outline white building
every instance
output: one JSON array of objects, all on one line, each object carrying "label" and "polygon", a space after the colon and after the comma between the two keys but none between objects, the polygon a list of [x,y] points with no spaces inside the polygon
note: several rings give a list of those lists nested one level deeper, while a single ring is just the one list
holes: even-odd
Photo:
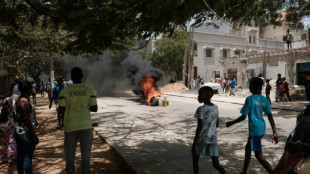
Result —
[{"label": "white building", "polygon": [[193,34],[193,39],[195,43],[194,68],[194,77],[199,76],[203,78],[205,82],[214,80],[216,76],[232,78],[233,76],[237,77],[238,71],[233,69],[229,69],[229,73],[225,68],[224,62],[225,58],[236,56],[244,56],[253,55],[258,53],[279,51],[284,49],[284,42],[265,39],[261,39],[259,33],[259,28],[247,26],[234,29],[228,25],[224,23],[219,25],[221,27],[217,28],[213,26],[209,26],[205,27],[195,28]]}]

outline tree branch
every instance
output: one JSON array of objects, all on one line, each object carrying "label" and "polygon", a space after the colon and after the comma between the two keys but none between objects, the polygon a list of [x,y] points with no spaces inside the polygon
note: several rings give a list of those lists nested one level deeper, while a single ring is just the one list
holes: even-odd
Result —
[{"label": "tree branch", "polygon": [[51,16],[51,14],[57,13],[56,12],[57,10],[53,8],[49,7],[48,6],[41,3],[40,1],[36,0],[25,0],[28,5],[34,10],[39,13],[44,15]]}]

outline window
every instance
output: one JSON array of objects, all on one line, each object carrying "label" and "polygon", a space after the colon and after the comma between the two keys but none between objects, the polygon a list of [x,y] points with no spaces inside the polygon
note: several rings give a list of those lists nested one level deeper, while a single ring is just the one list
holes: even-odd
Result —
[{"label": "window", "polygon": [[197,43],[194,43],[194,56],[197,57]]},{"label": "window", "polygon": [[251,43],[251,36],[249,36],[249,43]]},{"label": "window", "polygon": [[227,50],[223,50],[223,58],[227,58],[227,53],[228,51]]},{"label": "window", "polygon": [[194,51],[197,51],[197,43],[194,43]]},{"label": "window", "polygon": [[255,45],[256,40],[255,35],[253,38],[253,42]]},{"label": "window", "polygon": [[307,34],[302,34],[301,38],[302,40],[306,40],[307,38]]},{"label": "window", "polygon": [[212,57],[212,49],[206,49],[206,57]]},{"label": "window", "polygon": [[241,51],[237,50],[235,51],[235,55],[236,55],[240,56],[240,52]]}]

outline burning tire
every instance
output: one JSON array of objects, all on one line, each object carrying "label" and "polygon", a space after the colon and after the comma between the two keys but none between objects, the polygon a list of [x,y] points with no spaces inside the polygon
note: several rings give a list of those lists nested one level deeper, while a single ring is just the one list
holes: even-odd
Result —
[{"label": "burning tire", "polygon": [[150,106],[159,106],[158,99],[156,96],[153,96],[150,100]]}]

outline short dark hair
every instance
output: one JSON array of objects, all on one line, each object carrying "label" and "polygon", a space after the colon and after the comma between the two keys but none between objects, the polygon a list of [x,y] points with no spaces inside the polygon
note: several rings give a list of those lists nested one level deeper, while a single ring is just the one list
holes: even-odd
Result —
[{"label": "short dark hair", "polygon": [[32,83],[29,81],[22,81],[20,82],[18,87],[20,92],[23,93],[27,92],[27,91],[32,89]]},{"label": "short dark hair", "polygon": [[262,85],[263,87],[264,82],[261,78],[257,77],[253,77],[253,79],[252,77],[250,81],[250,85],[249,89],[250,87],[250,92],[253,93],[257,93],[261,91],[262,89]]},{"label": "short dark hair", "polygon": [[79,67],[75,67],[71,69],[71,78],[74,79],[81,79],[83,76],[83,72],[81,68]]},{"label": "short dark hair", "polygon": [[214,92],[212,88],[208,86],[204,86],[200,88],[198,92],[198,93],[205,92],[211,92],[212,95],[214,95]]},{"label": "short dark hair", "polygon": [[268,79],[266,79],[266,83],[269,83],[271,81]]}]

